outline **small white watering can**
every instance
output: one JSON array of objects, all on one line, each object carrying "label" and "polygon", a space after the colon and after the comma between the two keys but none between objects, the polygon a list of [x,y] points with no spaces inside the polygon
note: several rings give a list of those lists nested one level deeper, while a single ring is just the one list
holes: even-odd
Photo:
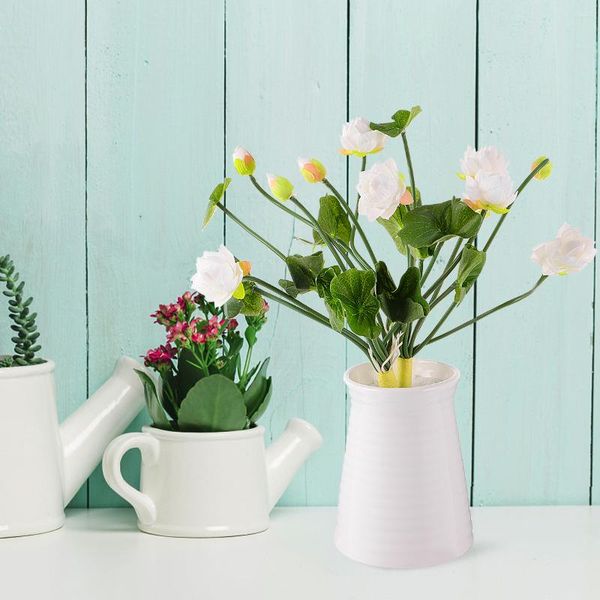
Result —
[{"label": "small white watering can", "polygon": [[134,370],[142,367],[131,358],[121,357],[117,363],[111,378],[62,424],[58,424],[55,399],[54,364],[51,360],[38,365],[0,368],[0,538],[27,535],[50,531],[61,527],[64,521],[64,508],[82,485],[98,463],[107,444],[125,429],[144,406],[143,388]]},{"label": "small white watering can", "polygon": [[[321,446],[322,438],[320,434],[309,422],[296,418],[290,420],[284,432],[265,451],[264,436],[265,431],[262,426],[240,431],[205,433],[164,431],[153,427],[144,427],[142,433],[129,433],[116,438],[107,448],[103,461],[103,471],[108,484],[135,508],[140,530],[153,534],[180,537],[221,537],[257,533],[268,529],[270,512],[298,470],[310,455]],[[120,470],[121,459],[126,451],[137,447],[142,453],[141,474],[141,490],[135,489],[124,480]]]}]

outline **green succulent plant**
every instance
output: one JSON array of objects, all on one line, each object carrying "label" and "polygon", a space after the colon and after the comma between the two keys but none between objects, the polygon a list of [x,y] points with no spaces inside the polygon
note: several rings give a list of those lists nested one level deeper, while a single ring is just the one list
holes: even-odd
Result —
[{"label": "green succulent plant", "polygon": [[23,294],[24,282],[20,280],[19,274],[16,270],[14,264],[9,255],[0,257],[0,282],[4,283],[6,288],[2,293],[8,297],[9,318],[13,321],[10,327],[14,333],[11,339],[14,345],[13,354],[0,356],[0,368],[15,366],[25,366],[39,364],[46,361],[35,355],[42,349],[38,342],[39,334],[36,323],[37,313],[29,312],[33,300],[32,296],[24,300]]}]

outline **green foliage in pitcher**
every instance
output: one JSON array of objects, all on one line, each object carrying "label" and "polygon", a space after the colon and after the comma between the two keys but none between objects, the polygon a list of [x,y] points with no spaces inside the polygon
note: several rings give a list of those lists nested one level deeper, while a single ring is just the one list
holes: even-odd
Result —
[{"label": "green foliage in pitcher", "polygon": [[257,340],[257,335],[266,321],[267,303],[259,297],[257,306],[252,305],[252,294],[244,294],[245,303],[253,308],[245,314],[246,327],[242,336],[236,318],[225,315],[225,308],[207,300],[203,295],[186,292],[173,303],[162,305],[151,316],[166,329],[166,343],[145,354],[145,365],[157,373],[160,380],[158,387],[152,377],[140,370],[136,371],[143,384],[148,411],[155,427],[167,430],[199,432],[209,432],[242,430],[253,426],[266,410],[272,393],[272,380],[267,374],[269,358],[252,366],[252,352]]}]

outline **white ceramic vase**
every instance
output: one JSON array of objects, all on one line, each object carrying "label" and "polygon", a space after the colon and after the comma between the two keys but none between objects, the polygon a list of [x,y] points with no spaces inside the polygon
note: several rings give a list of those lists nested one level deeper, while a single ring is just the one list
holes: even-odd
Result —
[{"label": "white ceramic vase", "polygon": [[[202,433],[164,431],[151,427],[144,427],[142,433],[125,434],[116,439],[108,446],[103,459],[103,472],[109,485],[135,508],[139,529],[147,533],[177,537],[222,537],[256,533],[266,530],[269,525],[269,513],[301,465],[322,443],[321,435],[313,426],[301,419],[291,419],[283,434],[265,450],[263,426],[258,426],[247,430],[226,432]],[[125,483],[120,468],[120,462],[125,452],[133,448],[139,448],[142,456],[140,491]]]},{"label": "white ceramic vase", "polygon": [[338,549],[349,558],[369,565],[391,568],[416,568],[430,566],[452,560],[464,554],[472,544],[472,530],[468,497],[453,402],[459,376],[458,370],[445,364],[414,359],[413,371],[416,377],[433,378],[437,383],[409,388],[380,388],[373,385],[373,368],[367,363],[348,369],[344,378],[351,397],[351,410],[341,484],[335,542]]}]

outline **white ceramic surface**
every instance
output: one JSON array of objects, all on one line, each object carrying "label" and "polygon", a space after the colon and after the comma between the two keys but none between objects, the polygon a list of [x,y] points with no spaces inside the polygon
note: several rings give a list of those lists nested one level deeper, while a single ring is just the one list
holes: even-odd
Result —
[{"label": "white ceramic surface", "polygon": [[[321,435],[312,425],[300,419],[291,419],[282,436],[265,451],[264,442],[264,428],[260,426],[248,430],[210,433],[172,432],[159,430],[153,427],[144,427],[142,433],[125,434],[116,439],[108,446],[103,459],[103,471],[108,484],[135,508],[138,519],[138,527],[147,533],[178,537],[221,537],[257,533],[268,528],[270,511],[301,465],[322,443]],[[124,453],[133,448],[139,448],[142,456],[140,491],[125,482],[119,466]]]},{"label": "white ceramic surface", "polygon": [[448,561],[463,555],[472,546],[472,531],[468,498],[453,403],[459,372],[455,368],[439,363],[415,359],[414,374],[441,380],[440,382],[413,388],[379,388],[369,384],[373,381],[373,369],[366,363],[347,370],[345,380],[352,402],[341,484],[335,542],[338,549],[351,559],[375,566],[393,568],[419,568]]},{"label": "white ceramic surface", "polygon": [[47,532],[60,527],[64,520],[64,508],[100,460],[104,449],[110,440],[123,431],[143,406],[143,389],[133,369],[142,367],[134,360],[123,356],[118,362],[111,378],[81,407],[59,427],[55,401],[54,364],[51,360],[39,365],[0,368],[0,538]]}]

